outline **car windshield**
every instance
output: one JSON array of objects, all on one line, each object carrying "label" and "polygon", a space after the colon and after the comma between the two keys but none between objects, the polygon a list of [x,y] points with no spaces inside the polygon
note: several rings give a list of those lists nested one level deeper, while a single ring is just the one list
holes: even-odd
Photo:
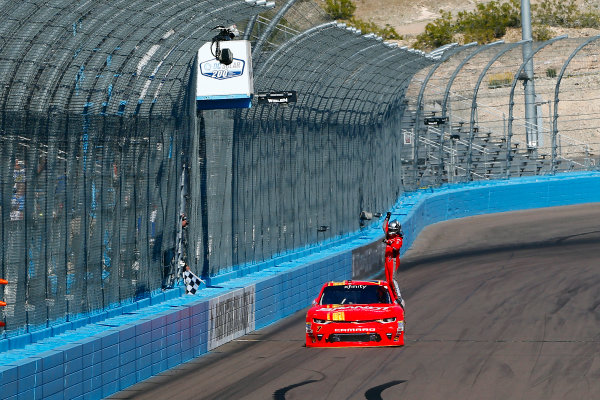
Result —
[{"label": "car windshield", "polygon": [[390,304],[391,302],[389,294],[387,290],[384,286],[372,285],[341,285],[337,286],[327,286],[324,290],[320,301],[320,305],[335,304]]}]

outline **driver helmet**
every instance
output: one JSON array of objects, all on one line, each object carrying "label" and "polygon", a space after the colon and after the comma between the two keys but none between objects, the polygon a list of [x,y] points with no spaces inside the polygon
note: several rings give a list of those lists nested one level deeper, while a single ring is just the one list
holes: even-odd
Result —
[{"label": "driver helmet", "polygon": [[378,303],[389,303],[389,299],[387,294],[387,290],[386,288],[382,286],[378,286],[377,291],[377,299]]},{"label": "driver helmet", "polygon": [[390,222],[388,226],[388,235],[397,235],[399,234],[401,230],[401,226],[399,222],[396,220],[394,220]]}]

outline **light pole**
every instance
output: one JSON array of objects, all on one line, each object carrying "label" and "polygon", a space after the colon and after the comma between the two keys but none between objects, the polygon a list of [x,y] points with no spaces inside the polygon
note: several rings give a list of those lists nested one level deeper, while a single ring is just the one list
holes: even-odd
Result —
[{"label": "light pole", "polygon": [[522,48],[523,58],[526,63],[521,79],[523,80],[525,96],[526,141],[528,149],[533,150],[537,148],[538,144],[537,112],[535,100],[534,75],[532,51],[532,34],[531,19],[530,0],[521,0],[521,10],[522,38],[525,42]]}]

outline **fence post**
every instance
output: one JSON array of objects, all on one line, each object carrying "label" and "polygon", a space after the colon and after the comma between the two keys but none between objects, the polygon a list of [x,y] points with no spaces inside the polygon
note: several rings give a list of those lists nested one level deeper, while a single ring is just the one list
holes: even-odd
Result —
[{"label": "fence post", "polygon": [[[4,279],[0,279],[0,283],[1,285],[5,285],[8,284],[8,281]],[[6,302],[2,301],[0,301],[0,307],[4,307],[8,304]],[[6,325],[4,321],[0,321],[0,327],[5,327]]]}]

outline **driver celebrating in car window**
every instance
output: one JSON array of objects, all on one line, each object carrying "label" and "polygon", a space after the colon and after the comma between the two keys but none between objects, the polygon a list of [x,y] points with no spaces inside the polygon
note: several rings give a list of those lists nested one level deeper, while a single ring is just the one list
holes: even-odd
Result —
[{"label": "driver celebrating in car window", "polygon": [[394,274],[398,269],[400,265],[400,252],[403,242],[403,236],[400,223],[396,220],[390,222],[391,212],[387,212],[383,225],[383,229],[385,233],[385,237],[383,241],[386,245],[385,252],[385,276],[388,283],[393,289],[396,297],[396,301],[404,307],[405,304],[402,298],[398,284],[394,279]]}]

